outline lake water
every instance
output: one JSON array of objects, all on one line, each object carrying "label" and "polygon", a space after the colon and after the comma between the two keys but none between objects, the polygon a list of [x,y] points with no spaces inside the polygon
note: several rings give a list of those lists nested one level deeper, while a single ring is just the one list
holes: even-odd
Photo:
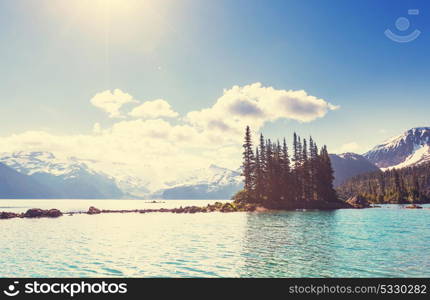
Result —
[{"label": "lake water", "polygon": [[[430,277],[430,209],[415,210],[401,209],[396,205],[381,208],[353,210],[258,213],[240,213],[174,214],[169,213],[80,215],[66,216],[56,219],[22,219],[0,220],[0,277]],[[168,201],[156,204],[135,200],[0,200],[0,211],[24,212],[29,208],[58,208],[64,211],[87,210],[90,205],[103,209],[167,208],[191,205],[204,205],[215,201]]]}]

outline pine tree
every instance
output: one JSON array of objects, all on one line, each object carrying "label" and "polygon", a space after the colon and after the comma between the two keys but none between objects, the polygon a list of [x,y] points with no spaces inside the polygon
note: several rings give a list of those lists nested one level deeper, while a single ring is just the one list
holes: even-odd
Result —
[{"label": "pine tree", "polygon": [[[272,143],[270,139],[265,140],[261,133],[260,138],[260,143],[255,149],[255,157],[252,143],[250,127],[246,127],[243,157],[243,175],[245,179],[245,189],[239,193],[237,198],[239,202],[257,203],[265,207],[279,209],[308,208],[320,205],[313,201],[338,201],[336,193],[333,187],[333,171],[326,147],[324,146],[319,153],[315,142],[311,137],[308,144],[307,140],[303,138],[303,145],[300,137],[294,134],[293,139],[293,154],[292,158],[293,164],[291,164],[287,144],[284,137],[282,145],[278,142]],[[369,181],[366,189],[372,192],[376,187]],[[401,180],[399,180],[400,189],[404,190]]]},{"label": "pine tree", "polygon": [[253,177],[254,163],[255,163],[253,151],[252,140],[251,134],[249,126],[247,126],[246,129],[245,136],[245,140],[243,146],[244,150],[243,155],[243,167],[242,165],[244,180],[244,186],[246,191],[251,192],[253,189]]},{"label": "pine tree", "polygon": [[291,170],[290,161],[289,157],[287,144],[285,139],[284,137],[283,142],[281,156],[281,176],[283,184],[282,185],[281,195],[283,203],[287,206],[287,207],[291,205],[291,200],[293,191],[292,189],[291,174]]},{"label": "pine tree", "polygon": [[301,147],[300,138],[295,132],[293,135],[293,158],[292,158],[294,165],[294,169],[292,173],[293,181],[292,179],[293,186],[292,193],[293,199],[293,203],[294,201],[297,206],[301,199],[302,190],[301,169],[300,171],[301,165]]},{"label": "pine tree", "polygon": [[273,206],[274,198],[274,183],[275,179],[274,164],[273,146],[270,139],[266,141],[266,164],[267,172],[266,177],[267,183],[265,193],[266,191],[266,198],[267,196],[266,202],[268,203],[268,207],[272,207]]},{"label": "pine tree", "polygon": [[331,163],[326,146],[323,146],[320,153],[320,159],[319,178],[320,182],[319,187],[320,187],[319,196],[322,198],[320,199],[328,202],[337,201],[337,196],[333,186],[334,172],[332,168]]},{"label": "pine tree", "polygon": [[296,133],[294,133],[293,138],[293,160],[295,169],[297,169],[300,165],[300,155],[299,144],[298,137]]},{"label": "pine tree", "polygon": [[313,140],[311,136],[309,140],[310,147],[309,151],[310,151],[309,165],[310,179],[310,195],[311,199],[309,200],[313,201],[318,200],[317,193],[318,168],[318,149],[316,144]]},{"label": "pine tree", "polygon": [[261,158],[258,147],[256,148],[255,169],[255,201],[259,203],[264,199],[264,193],[263,195],[264,187],[264,180],[262,167]]},{"label": "pine tree", "polygon": [[307,140],[303,138],[302,151],[302,167],[301,165],[302,171],[301,173],[302,177],[301,179],[302,183],[302,200],[306,202],[310,201],[310,178],[308,154]]},{"label": "pine tree", "polygon": [[268,198],[267,193],[267,170],[266,147],[264,137],[262,133],[260,135],[260,142],[259,146],[260,152],[259,150],[260,160],[261,176],[262,180],[261,191],[260,191],[262,200],[263,199],[267,199]]}]

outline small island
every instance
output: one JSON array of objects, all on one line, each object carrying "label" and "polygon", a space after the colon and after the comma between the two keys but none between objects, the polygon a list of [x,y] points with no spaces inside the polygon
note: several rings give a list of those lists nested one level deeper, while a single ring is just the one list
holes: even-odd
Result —
[{"label": "small island", "polygon": [[254,149],[249,125],[246,129],[244,141],[243,163],[242,167],[244,179],[244,189],[236,194],[233,198],[235,203],[250,204],[269,209],[276,210],[319,209],[324,210],[329,209],[354,208],[355,206],[339,199],[333,186],[334,176],[326,145],[319,150],[317,144],[312,138],[302,140],[295,132],[293,136],[293,147],[291,160],[285,137],[281,143],[277,141],[265,140],[263,134],[260,135],[260,144]]}]

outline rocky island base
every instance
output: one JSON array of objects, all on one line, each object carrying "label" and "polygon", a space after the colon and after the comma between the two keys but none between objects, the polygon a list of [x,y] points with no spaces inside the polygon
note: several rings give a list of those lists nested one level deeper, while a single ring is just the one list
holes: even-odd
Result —
[{"label": "rocky island base", "polygon": [[[188,213],[190,214],[199,213],[222,212],[220,213],[239,212],[258,212],[275,211],[280,209],[269,209],[256,204],[234,203],[236,202],[228,203],[215,202],[216,203],[201,207],[197,206],[191,206],[175,208],[145,209],[119,210],[103,210],[92,206],[86,211],[69,212],[64,213],[57,209],[53,209],[45,210],[37,208],[29,209],[24,213],[4,212],[0,212],[0,219],[27,218],[57,218],[63,216],[64,214],[71,216],[78,214],[85,214],[92,215],[112,213],[139,213],[143,214],[148,213]],[[322,210],[345,209],[357,209],[379,207],[377,206],[372,206],[368,203],[359,197],[354,197],[345,202],[319,202],[318,205],[314,204],[303,205],[299,207],[292,208],[284,210]],[[422,209],[423,207],[416,205],[410,205],[403,207],[407,209]]]}]

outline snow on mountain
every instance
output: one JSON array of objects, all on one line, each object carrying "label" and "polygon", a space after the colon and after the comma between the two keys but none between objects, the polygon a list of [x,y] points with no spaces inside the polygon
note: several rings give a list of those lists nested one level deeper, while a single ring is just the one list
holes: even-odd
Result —
[{"label": "snow on mountain", "polygon": [[189,173],[189,174],[176,181],[166,183],[166,186],[171,188],[174,187],[185,185],[210,184],[211,186],[233,184],[241,183],[243,179],[241,177],[239,171],[235,171],[225,168],[220,167],[215,165],[211,165],[207,168],[202,168]]},{"label": "snow on mountain", "polygon": [[[76,158],[60,158],[49,152],[21,152],[5,153],[0,154],[0,162],[21,173],[29,176],[46,186],[52,187],[56,192],[54,197],[63,198],[110,198],[127,196],[140,198],[157,197],[179,193],[185,198],[201,198],[206,194],[215,199],[229,197],[235,192],[242,188],[242,179],[239,172],[219,167],[214,165],[191,172],[175,181],[165,182],[158,182],[149,170],[135,170],[130,166],[94,160],[84,160]],[[187,188],[189,192],[182,192]]]},{"label": "snow on mountain", "polygon": [[75,159],[60,159],[56,157],[51,153],[47,152],[31,152],[19,151],[21,152],[5,153],[0,154],[0,162],[5,164],[21,173],[31,176],[37,173],[48,173],[55,176],[62,176],[64,179],[75,178],[80,170],[85,170],[93,175],[95,172],[91,170],[83,163],[81,163]]},{"label": "snow on mountain", "polygon": [[127,165],[115,163],[105,162],[93,160],[83,160],[90,168],[98,172],[102,173],[114,178],[119,188],[127,195],[131,197],[144,198],[148,197],[152,192],[159,189],[159,184],[153,180],[151,181],[146,178],[153,178],[150,170],[136,170]]},{"label": "snow on mountain", "polygon": [[426,162],[430,162],[430,127],[417,127],[409,130],[398,136],[389,139],[382,144],[378,145],[368,152],[364,154],[365,157],[382,169],[401,168],[417,165]]},{"label": "snow on mountain", "polygon": [[116,184],[115,179],[100,172],[96,172],[90,168],[84,163],[75,158],[67,158],[61,159],[48,152],[22,152],[4,153],[0,155],[0,162],[21,173],[29,176],[33,179],[53,190],[52,198],[110,198],[121,197],[123,194]]},{"label": "snow on mountain", "polygon": [[159,196],[166,199],[228,199],[243,187],[243,179],[240,172],[212,165],[208,167],[196,170],[176,181],[166,183],[166,187],[158,192]]}]

